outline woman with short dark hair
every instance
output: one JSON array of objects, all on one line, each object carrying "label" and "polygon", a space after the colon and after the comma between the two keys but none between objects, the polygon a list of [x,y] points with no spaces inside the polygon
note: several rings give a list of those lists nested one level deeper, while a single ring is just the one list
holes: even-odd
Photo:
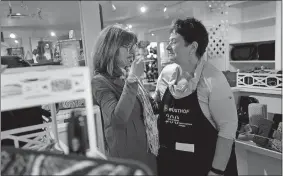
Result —
[{"label": "woman with short dark hair", "polygon": [[[136,49],[137,38],[135,34],[125,29],[119,25],[112,25],[103,29],[99,35],[93,53],[95,75],[92,80],[92,91],[95,100],[100,107],[103,119],[106,145],[107,155],[114,157],[137,160],[147,165],[156,173],[156,159],[154,155],[157,155],[158,137],[156,123],[157,119],[153,112],[151,105],[149,101],[149,97],[139,79],[144,72],[144,64],[141,58],[135,58],[134,54]],[[126,78],[125,69],[130,66],[128,76]],[[132,64],[130,65],[130,60],[133,60]]]},{"label": "woman with short dark hair", "polygon": [[170,41],[167,47],[170,61],[174,63],[166,66],[162,71],[157,82],[157,89],[154,97],[158,101],[160,101],[159,108],[160,115],[158,124],[160,145],[158,161],[158,171],[160,175],[185,175],[200,176],[215,175],[238,176],[234,142],[238,123],[236,107],[232,91],[223,73],[202,58],[208,45],[208,33],[204,25],[198,20],[194,18],[188,18],[183,20],[179,19],[173,22],[170,32]]}]

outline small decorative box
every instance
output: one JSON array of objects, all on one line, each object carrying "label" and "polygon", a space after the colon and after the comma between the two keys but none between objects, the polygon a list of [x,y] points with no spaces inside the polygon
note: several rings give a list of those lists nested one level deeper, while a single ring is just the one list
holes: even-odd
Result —
[{"label": "small decorative box", "polygon": [[237,73],[237,87],[251,88],[268,89],[276,90],[281,91],[282,89],[282,74],[275,74],[271,72],[267,73]]}]

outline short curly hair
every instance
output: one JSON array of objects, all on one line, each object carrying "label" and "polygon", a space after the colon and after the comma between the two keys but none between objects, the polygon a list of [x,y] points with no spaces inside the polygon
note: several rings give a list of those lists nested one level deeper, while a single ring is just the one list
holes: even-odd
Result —
[{"label": "short curly hair", "polygon": [[208,33],[204,25],[198,20],[192,17],[187,17],[189,18],[183,19],[185,20],[179,19],[173,21],[170,29],[170,33],[175,32],[181,35],[185,41],[186,43],[186,45],[188,45],[195,41],[196,42],[198,43],[198,47],[196,53],[197,57],[200,58],[202,57],[205,52],[208,45],[209,38],[208,37]]}]

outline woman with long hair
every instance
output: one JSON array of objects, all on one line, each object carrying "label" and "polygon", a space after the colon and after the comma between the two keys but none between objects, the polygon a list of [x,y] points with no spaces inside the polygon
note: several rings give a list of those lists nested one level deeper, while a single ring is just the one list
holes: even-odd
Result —
[{"label": "woman with long hair", "polygon": [[[95,74],[92,80],[92,90],[94,99],[100,107],[102,113],[104,128],[104,132],[107,155],[118,158],[131,159],[142,162],[148,166],[156,173],[156,157],[158,149],[157,119],[153,112],[150,102],[148,94],[141,83],[140,78],[144,72],[144,65],[142,57],[135,58],[137,38],[135,34],[118,25],[112,25],[103,29],[99,35],[94,48],[93,54]],[[125,68],[130,67],[128,74],[126,74]]]}]

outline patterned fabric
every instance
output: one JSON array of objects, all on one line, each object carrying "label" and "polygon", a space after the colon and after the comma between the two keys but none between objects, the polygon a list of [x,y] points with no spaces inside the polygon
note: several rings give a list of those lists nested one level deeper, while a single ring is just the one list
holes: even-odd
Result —
[{"label": "patterned fabric", "polygon": [[141,173],[141,175],[147,175],[151,174],[147,167],[136,162],[132,161],[119,160],[113,161],[111,159],[107,161],[100,159],[91,159],[81,156],[74,156],[62,155],[47,153],[37,152],[25,150],[10,148],[6,148],[1,150],[1,175],[137,175],[137,172]]},{"label": "patterned fabric", "polygon": [[[75,100],[69,101],[60,102],[58,108],[59,110],[68,109],[78,108],[85,107],[85,100],[83,99],[79,100]],[[48,105],[43,105],[42,108],[49,111],[50,110],[50,106]]]},{"label": "patterned fabric", "polygon": [[275,150],[275,151],[283,153],[282,152],[282,141],[281,140],[273,139],[271,141],[271,149]]},{"label": "patterned fabric", "polygon": [[144,87],[141,81],[139,79],[138,81],[139,85],[138,90],[138,97],[142,104],[143,108],[143,110],[144,124],[146,128],[146,132],[147,136],[148,146],[151,152],[152,153],[156,156],[158,155],[159,143],[158,131],[157,126],[158,115],[156,115],[154,114],[152,106],[149,99],[150,96],[146,89]]},{"label": "patterned fabric", "polygon": [[278,126],[278,129],[277,129],[281,134],[282,132],[282,122],[280,122]]}]

